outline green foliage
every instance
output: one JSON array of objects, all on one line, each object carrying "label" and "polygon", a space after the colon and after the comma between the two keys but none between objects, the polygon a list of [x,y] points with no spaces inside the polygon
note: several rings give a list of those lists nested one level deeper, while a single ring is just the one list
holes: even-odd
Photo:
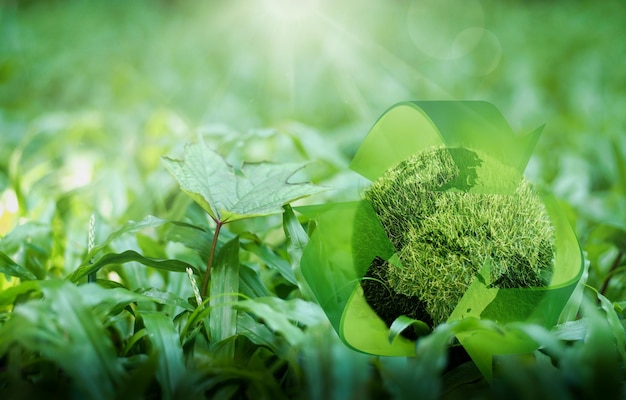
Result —
[{"label": "green foliage", "polygon": [[[239,239],[236,237],[224,245],[221,249],[217,257],[215,265],[212,271],[210,296],[211,297],[209,305],[212,309],[209,322],[210,338],[217,345],[224,341],[227,341],[236,334],[236,330],[237,312],[232,308],[237,299],[237,294],[239,290]],[[223,346],[229,350],[222,349],[225,357],[228,361],[234,358],[234,347],[232,342]]]},{"label": "green foliage", "polygon": [[14,276],[22,280],[31,280],[36,279],[36,276],[28,270],[20,265],[15,263],[12,259],[5,254],[0,252],[0,272],[4,273],[7,276]]},{"label": "green foliage", "polygon": [[266,163],[244,164],[240,170],[236,171],[218,154],[212,151],[203,143],[196,143],[185,146],[185,160],[175,160],[167,157],[163,158],[166,166],[180,184],[182,189],[207,211],[216,222],[225,223],[242,219],[281,213],[283,204],[317,193],[320,189],[308,183],[288,183],[289,178],[301,168],[287,165],[274,165]]},{"label": "green foliage", "polygon": [[[115,387],[123,377],[123,369],[116,356],[113,343],[107,334],[104,325],[91,311],[88,305],[82,300],[80,292],[75,287],[68,285],[60,285],[57,281],[57,285],[45,285],[42,289],[45,301],[31,302],[14,310],[13,317],[3,328],[4,333],[2,342],[5,346],[15,342],[32,351],[41,351],[44,357],[55,362],[76,380],[76,385],[91,397],[104,399],[109,398],[115,393]],[[99,382],[96,387],[91,382]],[[4,348],[2,353],[6,353],[8,349]]]},{"label": "green foliage", "polygon": [[[453,15],[447,1],[298,2],[308,7],[293,10],[289,1],[20,1],[0,1],[0,398],[253,398],[257,399],[472,398],[568,398],[624,397],[624,321],[626,305],[626,199],[623,36],[623,1],[529,2],[472,1],[455,3]],[[472,320],[439,325],[417,345],[416,358],[371,357],[344,347],[314,302],[298,268],[302,251],[315,227],[283,203],[320,189],[288,182],[313,181],[333,188],[315,199],[352,200],[367,186],[346,169],[349,160],[376,116],[398,100],[412,99],[478,98],[495,103],[516,129],[548,123],[526,174],[529,180],[556,194],[575,227],[589,262],[586,306],[569,312],[575,319],[549,330],[529,324],[506,326]],[[492,332],[514,331],[541,344],[540,351],[497,359],[493,385],[489,385],[472,362],[454,354],[453,333],[465,323]],[[201,153],[200,168],[230,183],[217,199],[196,203],[178,188],[161,159],[163,155],[184,154],[183,144],[199,138],[215,150]],[[199,279],[209,264],[237,277],[237,282],[209,282],[199,305],[186,269]],[[393,327],[391,341],[415,321],[402,318]],[[216,341],[217,315],[229,323]],[[217,236],[214,219],[231,221]],[[261,192],[267,203],[258,209],[251,201]],[[269,176],[271,185],[259,191],[257,179]],[[94,216],[93,246],[89,246],[89,220]],[[232,190],[241,182],[254,197]],[[184,169],[186,159],[164,161]],[[213,184],[199,195],[215,196]],[[84,282],[93,273],[97,282]]]},{"label": "green foliage", "polygon": [[152,311],[145,311],[141,313],[141,319],[148,333],[148,337],[150,344],[150,350],[148,350],[148,354],[152,353],[156,354],[157,360],[156,379],[160,386],[162,398],[167,399],[179,398],[184,379],[190,379],[189,375],[185,375],[184,357],[182,349],[180,345],[180,339],[172,320],[164,313]]},{"label": "green foliage", "polygon": [[[554,231],[544,206],[528,182],[517,177],[513,171],[508,174],[515,187],[513,194],[503,193],[485,194],[472,191],[477,181],[488,180],[490,176],[483,171],[501,170],[506,168],[485,155],[463,148],[444,149],[440,148],[426,151],[412,157],[386,172],[366,191],[365,196],[370,201],[398,254],[401,267],[389,262],[371,267],[385,270],[376,274],[390,290],[413,299],[395,314],[386,318],[392,320],[403,314],[432,321],[436,325],[447,319],[487,259],[491,261],[489,285],[502,288],[533,287],[548,285],[552,273],[554,253]],[[418,315],[414,315],[416,306],[422,302],[426,308]],[[384,290],[379,295],[388,297]]]}]

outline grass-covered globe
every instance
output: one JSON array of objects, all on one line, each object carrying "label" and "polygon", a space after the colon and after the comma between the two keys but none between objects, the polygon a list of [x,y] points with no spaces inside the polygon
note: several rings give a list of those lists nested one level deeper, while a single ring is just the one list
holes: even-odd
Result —
[{"label": "grass-covered globe", "polygon": [[[397,260],[387,261],[378,258],[373,261],[362,282],[365,298],[376,313],[389,325],[400,315],[405,315],[433,326],[447,320],[486,261],[490,263],[489,286],[500,288],[522,288],[546,286],[550,283],[554,261],[554,229],[542,201],[530,184],[513,169],[478,151],[462,147],[453,148],[435,147],[416,154],[386,171],[365,193],[365,198],[370,202],[397,254]],[[504,182],[511,182],[512,187],[490,193],[484,188],[502,187]]]}]

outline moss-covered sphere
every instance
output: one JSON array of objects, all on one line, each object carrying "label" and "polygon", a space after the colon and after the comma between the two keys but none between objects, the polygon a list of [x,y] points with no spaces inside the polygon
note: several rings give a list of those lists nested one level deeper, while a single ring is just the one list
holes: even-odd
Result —
[{"label": "moss-covered sphere", "polygon": [[[366,300],[388,325],[400,315],[407,315],[434,325],[443,322],[448,318],[474,278],[487,260],[491,262],[490,285],[501,288],[538,287],[548,285],[552,275],[554,251],[554,229],[541,199],[528,182],[514,170],[479,152],[465,148],[434,148],[413,156],[390,169],[366,191],[365,198],[370,201],[398,255],[401,267],[380,259],[373,263],[363,282]],[[492,187],[499,188],[490,193]]]}]

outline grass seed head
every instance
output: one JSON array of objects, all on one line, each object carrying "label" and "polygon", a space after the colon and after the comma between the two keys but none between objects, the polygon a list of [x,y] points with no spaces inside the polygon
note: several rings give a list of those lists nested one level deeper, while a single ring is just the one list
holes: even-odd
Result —
[{"label": "grass seed head", "polygon": [[[434,325],[446,321],[486,260],[491,260],[490,284],[495,288],[518,288],[546,286],[552,277],[554,246],[554,231],[547,212],[540,198],[528,182],[515,171],[484,154],[465,148],[433,148],[413,156],[390,169],[366,191],[365,198],[370,201],[401,261],[402,269],[390,263],[373,263],[365,277],[377,277],[364,286],[367,300],[385,322],[392,321],[400,315],[418,316],[422,321],[432,321]],[[382,296],[387,289],[415,302],[403,301],[401,308],[384,306],[389,301],[376,299],[376,291]],[[509,194],[481,193],[476,187],[487,188],[497,181],[501,188],[504,181],[514,182]],[[382,282],[386,288],[374,290],[372,282]]]}]

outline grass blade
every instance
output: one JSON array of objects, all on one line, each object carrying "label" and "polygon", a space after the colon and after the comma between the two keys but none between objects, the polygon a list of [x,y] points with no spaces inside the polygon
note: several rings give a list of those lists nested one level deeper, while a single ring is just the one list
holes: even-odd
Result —
[{"label": "grass blade", "polygon": [[125,373],[116,355],[115,348],[101,321],[95,314],[90,305],[85,302],[79,290],[73,285],[63,281],[51,281],[42,286],[43,299],[29,302],[17,306],[10,320],[0,328],[0,336],[3,344],[0,349],[3,355],[12,343],[18,343],[25,348],[42,354],[46,358],[62,368],[79,390],[92,399],[112,399],[117,387],[122,380]]},{"label": "grass blade", "polygon": [[289,259],[299,288],[305,299],[309,299],[313,298],[311,290],[308,286],[300,270],[300,262],[304,249],[308,243],[309,237],[297,218],[291,206],[287,204],[284,206],[283,221],[283,229],[287,238]]},{"label": "grass blade", "polygon": [[157,312],[144,311],[142,314],[143,322],[151,344],[152,352],[156,353],[158,358],[156,374],[156,378],[162,389],[162,398],[169,399],[177,398],[176,393],[181,390],[186,371],[184,360],[183,352],[179,336],[171,319],[163,313]]},{"label": "grass blade", "polygon": [[305,338],[305,334],[299,325],[312,326],[318,325],[326,321],[324,314],[317,304],[298,299],[285,300],[275,297],[265,297],[241,301],[237,303],[237,308],[254,315],[263,320],[265,325],[270,329],[284,337],[291,346],[297,346],[301,344]]},{"label": "grass blade", "polygon": [[242,248],[258,256],[260,260],[272,269],[276,271],[291,284],[297,285],[297,283],[294,272],[290,263],[272,251],[268,246],[263,244],[256,236],[253,241],[242,243]]},{"label": "grass blade", "polygon": [[[224,244],[217,256],[215,264],[212,269],[210,287],[210,305],[211,311],[209,325],[211,341],[214,345],[236,334],[237,312],[233,307],[237,300],[237,295],[239,288],[239,238],[237,237]],[[234,356],[234,342],[231,341],[229,345],[222,347],[225,360],[232,360]]]},{"label": "grass blade", "polygon": [[145,257],[133,250],[128,250],[121,253],[112,253],[106,254],[92,264],[86,264],[81,266],[69,275],[66,279],[76,283],[86,276],[97,271],[105,265],[116,264],[120,264],[135,261],[147,266],[167,271],[182,272],[186,272],[186,268],[191,268],[197,274],[199,269],[185,262],[179,260],[165,259],[158,259]]},{"label": "grass blade", "polygon": [[4,273],[6,275],[14,276],[22,280],[35,280],[36,276],[25,268],[20,265],[16,263],[8,256],[4,253],[0,251],[0,273]]}]

